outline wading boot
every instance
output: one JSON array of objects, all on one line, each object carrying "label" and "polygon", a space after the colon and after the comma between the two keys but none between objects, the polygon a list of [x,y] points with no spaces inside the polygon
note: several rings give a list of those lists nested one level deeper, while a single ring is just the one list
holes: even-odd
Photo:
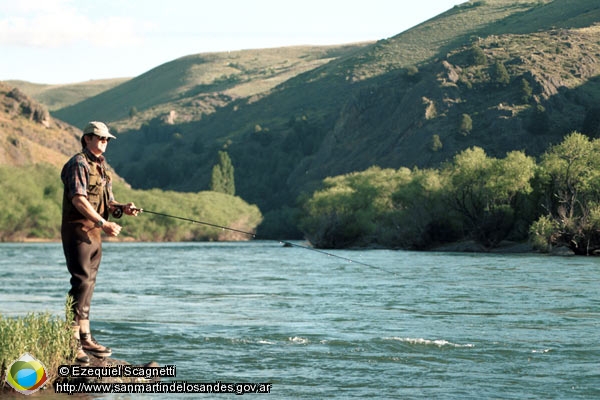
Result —
[{"label": "wading boot", "polygon": [[103,358],[108,357],[112,355],[112,350],[109,348],[98,343],[92,336],[90,332],[90,320],[79,320],[80,332],[80,340],[83,350],[87,353],[99,358]]},{"label": "wading boot", "polygon": [[83,349],[80,339],[80,327],[77,325],[72,325],[71,330],[72,328],[73,335],[76,340],[76,356],[75,361],[79,364],[85,366],[89,364],[90,360],[88,356]]},{"label": "wading boot", "polygon": [[102,345],[97,342],[92,336],[90,332],[80,332],[80,340],[83,350],[88,353],[94,356],[99,358],[103,358],[108,357],[112,355],[112,350],[108,347]]}]

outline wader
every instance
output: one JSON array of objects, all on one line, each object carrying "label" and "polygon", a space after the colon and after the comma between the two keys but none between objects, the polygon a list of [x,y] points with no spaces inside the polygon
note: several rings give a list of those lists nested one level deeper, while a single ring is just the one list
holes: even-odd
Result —
[{"label": "wader", "polygon": [[[74,299],[73,309],[74,319],[89,320],[90,305],[95,286],[96,278],[102,255],[102,242],[101,238],[102,228],[96,227],[92,220],[87,219],[73,206],[72,201],[67,192],[66,183],[63,198],[63,216],[61,229],[62,243],[68,269],[71,275],[71,288],[69,293]],[[109,195],[106,185],[111,176],[106,172],[103,164],[91,160],[84,151],[74,157],[82,155],[89,167],[89,172],[87,192],[87,197],[92,206],[104,219],[108,219],[108,199]]]}]

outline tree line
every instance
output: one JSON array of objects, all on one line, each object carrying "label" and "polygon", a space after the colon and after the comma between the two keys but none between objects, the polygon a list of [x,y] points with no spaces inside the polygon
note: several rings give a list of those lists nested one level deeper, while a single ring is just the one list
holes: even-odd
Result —
[{"label": "tree line", "polygon": [[508,152],[504,158],[489,157],[480,147],[473,147],[459,153],[449,162],[437,169],[383,169],[375,166],[367,170],[325,179],[322,188],[303,200],[299,227],[316,247],[333,248],[374,246],[426,250],[440,245],[466,240],[473,240],[485,249],[493,249],[506,240],[522,242],[528,240],[537,250],[548,251],[555,246],[565,246],[577,254],[589,255],[600,251],[600,139],[593,139],[574,131],[563,139],[562,143],[552,146],[537,160],[520,151]]},{"label": "tree line", "polygon": [[[60,240],[63,187],[58,168],[48,164],[37,164],[23,167],[0,166],[0,201],[3,206],[3,211],[0,215],[0,241],[21,241],[29,239],[39,239]],[[184,217],[250,232],[254,232],[262,220],[262,215],[257,206],[248,204],[240,198],[231,194],[214,191],[204,191],[196,193],[184,193],[157,189],[147,190],[135,190],[119,179],[114,179],[113,189],[116,199],[132,199],[138,207],[157,212]],[[248,235],[243,235],[199,224],[195,224],[171,218],[143,213],[136,218],[126,217],[116,221],[124,227],[119,238],[146,241],[191,241],[248,240]]]},{"label": "tree line", "polygon": [[[314,246],[324,248],[375,247],[426,250],[441,245],[468,240],[476,242],[484,249],[493,249],[505,241],[529,242],[539,251],[548,251],[557,246],[565,246],[577,254],[588,255],[600,252],[600,139],[593,139],[575,131],[564,138],[562,143],[552,146],[537,160],[521,151],[508,152],[504,158],[489,157],[480,147],[473,147],[456,154],[452,160],[436,169],[383,169],[376,166],[361,171],[324,179],[322,188],[300,199],[298,210],[289,209],[300,229]],[[62,189],[58,171],[54,166],[40,164],[20,168],[0,166],[0,198],[5,209],[0,215],[0,241],[17,241],[35,238],[57,240],[60,236]],[[214,190],[196,193],[183,193],[158,190],[134,190],[116,179],[114,190],[117,198],[134,199],[137,205],[146,209],[205,221],[246,231],[255,231],[262,220],[260,209],[231,194],[235,189],[232,180],[222,178],[233,176],[233,167],[226,153],[222,151],[219,163],[215,165]],[[144,241],[224,240],[250,239],[227,236],[222,230],[163,217],[143,214],[137,218],[122,218],[123,236]]]}]

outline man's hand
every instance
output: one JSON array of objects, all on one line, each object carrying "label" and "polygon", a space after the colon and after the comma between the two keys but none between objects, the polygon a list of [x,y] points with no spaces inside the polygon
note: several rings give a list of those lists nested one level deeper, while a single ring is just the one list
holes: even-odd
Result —
[{"label": "man's hand", "polygon": [[129,202],[131,203],[127,203],[124,207],[124,210],[125,214],[133,216],[137,216],[139,212],[140,211],[136,208],[134,203],[133,202]]},{"label": "man's hand", "polygon": [[122,228],[121,226],[113,222],[106,221],[102,226],[102,230],[108,235],[111,236],[118,236]]}]

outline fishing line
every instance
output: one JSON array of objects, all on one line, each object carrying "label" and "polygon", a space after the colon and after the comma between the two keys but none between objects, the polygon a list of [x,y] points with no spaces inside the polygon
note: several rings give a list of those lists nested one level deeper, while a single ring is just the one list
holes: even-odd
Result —
[{"label": "fishing line", "polygon": [[[146,213],[185,221],[204,225],[212,227],[244,234],[253,237],[251,238],[256,238],[256,234],[249,232],[236,229],[207,222],[184,217],[176,216],[172,215],[148,210],[140,208],[131,208],[141,213]],[[277,240],[281,243],[287,246],[291,246],[313,251],[332,257],[344,260],[348,262],[353,263],[380,270],[395,275],[395,272],[370,264],[348,258],[310,247],[301,245],[287,241]]]},{"label": "fishing line", "polygon": [[248,235],[256,239],[256,234],[232,228],[210,223],[187,218],[151,211],[139,208],[132,208],[132,209],[143,213],[147,213],[181,220],[209,226],[222,229],[223,230],[227,230],[244,234]]}]

